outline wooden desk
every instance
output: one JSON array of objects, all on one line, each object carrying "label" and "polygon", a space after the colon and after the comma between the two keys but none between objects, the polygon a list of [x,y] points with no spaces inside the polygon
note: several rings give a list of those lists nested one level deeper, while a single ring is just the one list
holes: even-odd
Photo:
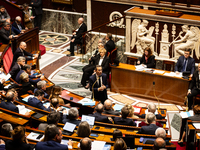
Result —
[{"label": "wooden desk", "polygon": [[[111,68],[111,90],[112,92],[123,93],[130,95],[156,100],[154,93],[153,82],[155,82],[155,93],[159,100],[164,102],[178,104],[183,104],[185,96],[186,96],[189,84],[188,80],[176,77],[171,77],[160,74],[149,73],[142,71],[136,71],[134,65],[120,63],[119,66]],[[166,71],[164,72],[168,73],[170,72]]]}]

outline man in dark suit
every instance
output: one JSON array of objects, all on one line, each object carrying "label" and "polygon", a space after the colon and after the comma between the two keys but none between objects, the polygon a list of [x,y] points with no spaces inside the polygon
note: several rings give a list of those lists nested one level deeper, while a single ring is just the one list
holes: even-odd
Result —
[{"label": "man in dark suit", "polygon": [[72,107],[72,109],[71,107],[68,113],[68,119],[67,116],[66,111],[63,111],[63,118],[62,122],[65,124],[67,122],[75,124],[78,126],[81,121],[82,120],[77,120],[79,117],[79,113],[77,108],[76,107]]},{"label": "man in dark suit", "polygon": [[0,43],[7,44],[9,44],[9,41],[15,37],[17,37],[17,35],[15,35],[15,33],[10,29],[11,25],[10,23],[5,22],[3,25],[3,26],[0,31]]},{"label": "man in dark suit", "polygon": [[193,100],[193,96],[195,96],[199,94],[200,94],[200,62],[198,65],[198,70],[194,72],[193,76],[192,77],[192,81],[190,82],[188,91],[187,95],[188,99],[188,108],[191,109],[192,109]]},{"label": "man in dark suit", "polygon": [[17,107],[13,104],[14,98],[14,93],[10,91],[10,93],[9,91],[6,95],[6,100],[8,101],[1,101],[0,106],[1,107],[7,109],[11,111],[13,111],[17,113],[19,113],[19,111],[18,107]]},{"label": "man in dark suit", "polygon": [[28,104],[35,107],[43,110],[48,111],[47,108],[44,107],[42,102],[41,102],[44,96],[44,92],[40,90],[38,90],[34,93],[34,97],[30,97],[28,100]]},{"label": "man in dark suit", "polygon": [[71,39],[70,46],[70,50],[71,54],[69,55],[66,56],[74,56],[74,46],[77,44],[82,44],[82,33],[86,32],[87,31],[87,27],[85,23],[84,24],[84,20],[83,18],[79,18],[78,20],[79,28],[75,31],[77,32],[74,32],[72,37]]},{"label": "man in dark suit", "polygon": [[113,40],[112,39],[112,34],[111,33],[107,33],[106,37],[107,43],[105,44],[105,48],[107,51],[107,53],[110,53],[114,48],[115,50],[115,44]]},{"label": "man in dark suit", "polygon": [[0,23],[5,23],[8,18],[10,21],[10,17],[6,10],[4,6],[0,6]]},{"label": "man in dark suit", "polygon": [[184,56],[180,56],[175,67],[175,71],[178,75],[179,72],[190,71],[191,76],[191,78],[193,74],[195,69],[195,59],[194,59],[190,57],[191,53],[192,50],[190,49],[186,49],[184,53]]},{"label": "man in dark suit", "polygon": [[114,120],[114,124],[117,124],[131,126],[136,126],[136,123],[132,121],[134,120],[127,118],[130,112],[129,111],[128,107],[124,106],[121,110],[121,112],[122,116],[120,117],[116,117],[112,120]]},{"label": "man in dark suit", "polygon": [[[20,56],[26,57],[26,61],[29,60],[30,60],[34,59],[38,57],[38,55],[37,53],[34,57],[33,54],[30,53],[26,51],[27,46],[25,42],[20,42],[20,46],[18,47],[14,53],[13,59],[13,63],[16,62],[17,58]],[[30,57],[27,57],[28,56]]]},{"label": "man in dark suit", "polygon": [[90,91],[92,91],[92,98],[94,97],[95,100],[98,100],[102,102],[100,103],[104,103],[104,102],[107,98],[107,89],[108,87],[107,78],[106,74],[102,73],[102,66],[98,65],[97,65],[95,69],[95,73],[96,72],[94,75],[90,76],[89,81],[90,87]]},{"label": "man in dark suit", "polygon": [[42,16],[42,0],[31,0],[30,5],[32,8],[32,13],[35,18],[34,19],[34,27],[39,27],[39,30],[41,30],[41,26]]},{"label": "man in dark suit", "polygon": [[15,18],[15,22],[13,22],[12,27],[12,31],[17,35],[21,33],[24,33],[25,29],[25,28],[21,23],[21,18],[22,17],[18,16]]},{"label": "man in dark suit", "polygon": [[81,141],[80,139],[80,150],[91,150],[92,146],[92,142],[87,136],[85,139],[84,137]]},{"label": "man in dark suit", "polygon": [[83,85],[86,89],[89,88],[89,85],[86,85],[87,81],[88,81],[90,76],[91,76],[94,71],[96,65],[98,65],[102,66],[102,72],[106,74],[108,78],[109,70],[109,59],[110,58],[106,57],[106,50],[104,48],[100,48],[102,49],[99,49],[99,53],[101,53],[95,57],[92,57],[91,60],[94,64],[95,65],[89,65],[88,67],[84,67],[83,69],[83,73],[81,81],[81,85],[79,85],[80,88],[82,84],[82,87]]},{"label": "man in dark suit", "polygon": [[90,115],[91,116],[95,117],[95,121],[107,123],[112,123],[112,121],[111,120],[113,119],[111,119],[109,120],[107,116],[103,116],[102,113],[104,111],[104,107],[102,103],[98,103],[100,104],[97,104],[95,108],[96,112],[95,113]]},{"label": "man in dark suit", "polygon": [[[156,111],[156,105],[154,103],[150,103],[147,107],[148,108],[148,112],[152,112],[154,115]],[[162,115],[160,114],[156,114],[156,119],[162,119]],[[144,118],[145,118],[146,114],[143,114],[139,117]]]},{"label": "man in dark suit", "polygon": [[43,92],[44,92],[44,98],[47,98],[48,100],[49,96],[46,92],[46,81],[42,80],[42,81],[37,82],[37,88],[35,88],[34,92],[35,94],[35,91],[40,90]]},{"label": "man in dark suit", "polygon": [[35,147],[35,150],[65,150],[72,149],[72,142],[73,141],[69,140],[68,145],[60,144],[62,139],[62,133],[61,129],[59,129],[56,125],[50,124],[52,125],[48,125],[45,131],[45,136],[44,141],[46,142],[38,142]]},{"label": "man in dark suit", "polygon": [[155,115],[151,112],[148,112],[147,115],[146,119],[147,117],[147,121],[149,125],[150,126],[142,126],[141,129],[136,133],[141,134],[146,134],[155,135],[155,132],[158,127],[157,125],[156,127],[156,120],[154,119],[156,119]]},{"label": "man in dark suit", "polygon": [[156,138],[155,142],[154,140],[154,145],[152,150],[158,150],[165,149],[166,143],[164,139],[159,137],[160,138]]},{"label": "man in dark suit", "polygon": [[11,71],[9,72],[11,76],[12,79],[15,80],[17,75],[20,70],[22,70],[22,69],[25,64],[25,57],[20,56],[20,57],[17,58],[17,62],[15,62],[11,69]]},{"label": "man in dark suit", "polygon": [[119,116],[120,114],[120,112],[114,110],[112,107],[113,104],[111,100],[106,100],[104,103],[104,112],[102,113],[107,114],[115,115]]}]

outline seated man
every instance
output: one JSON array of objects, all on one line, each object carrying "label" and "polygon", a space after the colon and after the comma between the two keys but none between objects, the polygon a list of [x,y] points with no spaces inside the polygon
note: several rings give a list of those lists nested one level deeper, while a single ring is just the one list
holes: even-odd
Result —
[{"label": "seated man", "polygon": [[191,56],[190,58],[191,52],[193,50],[189,49],[186,49],[184,52],[184,56],[180,56],[176,64],[175,68],[175,72],[178,74],[180,72],[189,71],[191,75],[190,74],[191,78],[193,74],[195,69],[195,58],[194,60]]},{"label": "seated man", "polygon": [[117,129],[116,128],[113,132],[113,136],[112,141],[116,141],[116,139],[123,136],[121,131]]},{"label": "seated man", "polygon": [[80,142],[80,150],[91,150],[92,142],[88,137],[81,139]]},{"label": "seated man", "polygon": [[1,127],[1,135],[4,136],[12,138],[11,137],[11,132],[13,129],[12,125],[9,123],[4,123]]},{"label": "seated man", "polygon": [[77,120],[79,117],[79,113],[77,108],[76,107],[72,107],[72,109],[71,107],[68,113],[68,117],[67,119],[66,111],[63,111],[63,121],[61,121],[65,124],[67,122],[75,124],[78,126],[80,124],[81,120]]},{"label": "seated man", "polygon": [[17,35],[21,33],[24,33],[25,29],[25,28],[21,23],[21,18],[22,17],[18,16],[15,18],[15,22],[13,22],[12,27],[12,31]]},{"label": "seated man", "polygon": [[[22,56],[26,58],[26,62],[27,60],[31,60],[34,59],[38,57],[38,55],[37,53],[34,57],[33,54],[29,53],[30,52],[25,51],[27,47],[26,43],[24,42],[20,42],[20,45],[19,46],[14,53],[13,60],[13,62],[17,62],[16,61],[19,56]],[[28,56],[30,57],[27,57]]]},{"label": "seated man", "polygon": [[188,99],[188,108],[191,109],[192,109],[193,100],[193,96],[195,96],[199,94],[200,94],[200,62],[198,65],[198,70],[194,72],[193,76],[192,77],[192,81],[190,82],[188,91],[187,95]]},{"label": "seated man", "polygon": [[25,64],[25,57],[20,56],[17,60],[17,62],[15,62],[11,69],[11,71],[9,72],[11,76],[12,79],[15,80],[18,73],[23,67]]},{"label": "seated man", "polygon": [[37,87],[34,91],[35,94],[35,91],[40,90],[44,92],[44,98],[47,98],[48,100],[49,96],[45,91],[46,91],[46,81],[42,80],[44,81],[41,81],[37,82]]},{"label": "seated man", "polygon": [[165,148],[166,144],[165,140],[161,138],[157,138],[154,142],[153,150],[162,150],[160,149]]},{"label": "seated man", "polygon": [[15,37],[17,37],[17,35],[15,35],[15,33],[11,31],[10,32],[11,28],[10,30],[11,24],[6,22],[3,24],[3,26],[0,31],[0,43],[5,44],[9,44],[10,40],[14,38]]},{"label": "seated man", "polygon": [[1,107],[7,109],[11,111],[13,111],[17,113],[19,113],[19,111],[18,107],[17,107],[13,104],[14,98],[14,93],[10,91],[11,92],[7,92],[6,96],[6,100],[8,101],[1,101],[0,106]]},{"label": "seated man", "polygon": [[35,150],[65,150],[72,149],[72,142],[73,141],[69,140],[68,145],[66,145],[60,144],[62,139],[62,133],[61,129],[56,126],[57,125],[51,124],[53,125],[48,125],[46,129],[45,130],[45,134],[44,132],[45,136],[43,142],[38,142],[35,147]]},{"label": "seated man", "polygon": [[0,6],[0,23],[4,23],[7,21],[5,20],[10,20],[10,17],[6,10],[4,6]]},{"label": "seated man", "polygon": [[46,127],[51,124],[53,124],[57,126],[58,123],[60,119],[60,113],[55,111],[50,112],[47,116],[47,123],[40,123],[38,127],[38,130],[42,130],[45,131]]},{"label": "seated man", "polygon": [[103,104],[100,103],[96,105],[95,110],[96,111],[93,115],[92,113],[91,116],[95,117],[95,121],[107,123],[112,123],[111,119],[112,121],[111,117],[110,120],[109,120],[107,116],[103,116],[102,113],[104,111],[104,107]]},{"label": "seated man", "polygon": [[149,125],[150,126],[142,126],[141,129],[136,133],[141,134],[146,134],[155,135],[155,132],[158,127],[156,124],[155,118],[156,119],[155,115],[151,112],[149,112],[146,114],[147,116],[146,115],[147,121]]},{"label": "seated man", "polygon": [[32,94],[34,90],[35,89],[33,85],[29,82],[29,75],[25,72],[23,72],[20,76],[20,83],[22,86],[22,91],[21,89],[22,94],[27,94],[31,92]]},{"label": "seated man", "polygon": [[10,88],[10,90],[9,88],[7,92],[13,92],[14,94],[14,101],[19,101],[18,94],[15,88]]},{"label": "seated man", "polygon": [[112,104],[113,105],[111,100],[106,100],[104,103],[104,112],[102,113],[107,114],[115,115],[119,116],[120,114],[120,112],[116,111],[112,108]]},{"label": "seated man", "polygon": [[[38,75],[31,75],[31,66],[27,64],[26,63],[23,67],[23,69],[19,71],[15,79],[16,82],[19,83],[20,83],[20,75],[24,72],[26,72],[29,76],[29,82],[34,85],[38,84],[36,83],[44,79],[44,76],[42,74]],[[32,78],[39,78],[34,80],[35,79]]]},{"label": "seated man", "polygon": [[78,21],[79,27],[75,33],[74,31],[72,38],[71,39],[70,46],[70,50],[71,54],[67,56],[74,56],[74,46],[78,44],[82,43],[82,33],[86,32],[87,31],[87,27],[85,23],[84,24],[84,19],[83,18],[79,18]]},{"label": "seated man", "polygon": [[127,118],[129,114],[129,110],[125,105],[121,110],[121,115],[123,116],[119,117],[115,117],[113,120],[114,120],[114,124],[117,124],[131,126],[136,126],[136,123],[132,121],[134,120]]},{"label": "seated man", "polygon": [[113,40],[112,39],[112,34],[111,33],[107,33],[106,37],[106,41],[107,41],[104,47],[105,47],[105,48],[108,54],[109,53],[114,49],[115,49],[115,44]]},{"label": "seated man", "polygon": [[48,111],[47,108],[44,107],[42,102],[41,102],[44,96],[44,92],[40,90],[37,90],[36,92],[35,90],[34,97],[30,97],[28,100],[28,104],[32,106],[36,107],[43,110]]},{"label": "seated man", "polygon": [[[154,115],[156,111],[156,105],[154,103],[150,103],[147,107],[148,108],[148,112],[152,112]],[[162,115],[160,114],[156,114],[156,119],[162,119]],[[143,114],[142,113],[141,118],[145,118],[146,114]]]}]

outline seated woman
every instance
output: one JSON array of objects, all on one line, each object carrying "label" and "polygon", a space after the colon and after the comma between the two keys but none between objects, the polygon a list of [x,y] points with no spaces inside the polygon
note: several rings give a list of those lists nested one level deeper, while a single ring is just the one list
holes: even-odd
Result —
[{"label": "seated woman", "polygon": [[29,90],[33,92],[35,88],[34,87],[29,81],[29,75],[25,72],[23,72],[20,76],[20,84],[22,84],[22,94],[27,94]]},{"label": "seated woman", "polygon": [[49,99],[56,98],[59,100],[59,104],[65,104],[63,99],[60,97],[62,90],[63,89],[59,86],[53,86],[51,92],[50,97],[49,95]]},{"label": "seated woman", "polygon": [[129,104],[124,105],[128,108],[129,112],[128,118],[129,117],[136,118],[140,118],[138,116],[134,115],[134,107],[130,104]]},{"label": "seated woman", "polygon": [[113,150],[126,150],[127,148],[127,146],[125,142],[122,138],[117,138],[119,139],[116,139]]},{"label": "seated woman", "polygon": [[12,139],[14,140],[8,140],[7,139],[6,144],[5,146],[6,150],[30,150],[32,149],[31,145],[29,145],[25,135],[25,127],[21,126],[17,126],[12,132],[11,130]]},{"label": "seated woman", "polygon": [[155,57],[152,53],[151,49],[148,47],[146,49],[145,47],[144,53],[141,59],[139,59],[141,60],[137,62],[137,64],[141,64],[145,67],[150,68],[155,68]]},{"label": "seated woman", "polygon": [[90,124],[89,126],[88,122],[84,121],[80,123],[78,127],[77,133],[78,137],[89,137],[91,132],[90,128]]},{"label": "seated woman", "polygon": [[52,98],[50,104],[49,108],[48,106],[48,111],[51,111],[49,112],[54,111],[59,111],[63,108],[59,107],[60,105],[59,106],[59,102],[58,98]]}]

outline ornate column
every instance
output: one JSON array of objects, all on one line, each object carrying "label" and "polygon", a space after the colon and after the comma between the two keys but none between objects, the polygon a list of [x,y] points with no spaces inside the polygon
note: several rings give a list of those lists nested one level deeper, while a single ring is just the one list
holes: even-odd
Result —
[{"label": "ornate column", "polygon": [[87,7],[87,30],[91,30],[92,28],[92,19],[91,6],[91,0],[87,0],[87,5],[86,3]]},{"label": "ornate column", "polygon": [[130,16],[126,16],[126,52],[130,52],[130,44],[131,40],[130,42],[131,38],[131,17]]}]

